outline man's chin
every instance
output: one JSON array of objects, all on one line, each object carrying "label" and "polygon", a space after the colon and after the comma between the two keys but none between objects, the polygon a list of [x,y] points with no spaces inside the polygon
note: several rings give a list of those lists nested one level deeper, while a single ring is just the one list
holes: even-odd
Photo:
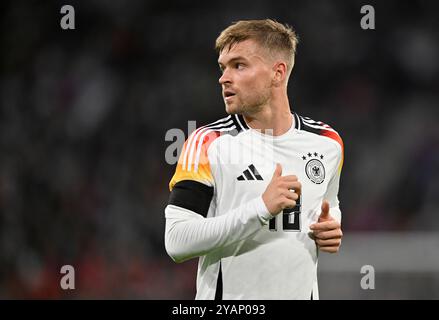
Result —
[{"label": "man's chin", "polygon": [[225,104],[226,113],[229,114],[238,114],[240,113],[240,109],[242,109],[237,106],[232,104]]}]

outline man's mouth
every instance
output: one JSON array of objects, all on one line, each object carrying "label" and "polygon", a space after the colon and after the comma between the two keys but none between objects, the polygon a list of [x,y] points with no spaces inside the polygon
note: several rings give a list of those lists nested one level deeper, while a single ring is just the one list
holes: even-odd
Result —
[{"label": "man's mouth", "polygon": [[229,100],[231,98],[236,95],[233,91],[229,90],[225,90],[223,93],[223,95],[225,99],[225,100]]}]

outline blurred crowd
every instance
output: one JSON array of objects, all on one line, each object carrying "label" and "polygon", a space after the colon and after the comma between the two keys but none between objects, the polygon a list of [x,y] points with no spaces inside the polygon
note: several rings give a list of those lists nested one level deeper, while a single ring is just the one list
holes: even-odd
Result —
[{"label": "blurred crowd", "polygon": [[[161,1],[70,1],[75,10],[75,30],[62,30],[60,25],[62,1],[39,2],[19,0],[2,3],[1,18],[0,197],[0,298],[124,298],[157,299],[192,298],[195,290],[196,260],[176,266],[166,255],[163,242],[164,211],[169,193],[168,186],[174,167],[166,163],[164,155],[169,143],[164,138],[168,129],[177,128],[187,131],[187,120],[196,120],[198,127],[224,116],[224,108],[218,83],[219,72],[213,47],[217,35],[234,20],[270,17],[293,26],[300,37],[295,69],[289,84],[290,103],[295,112],[328,123],[340,132],[345,144],[345,160],[339,194],[345,232],[378,230],[397,231],[438,231],[437,207],[439,203],[439,130],[437,124],[439,117],[439,32],[437,16],[439,4],[433,1],[371,3],[376,10],[376,30],[363,30],[360,26],[362,2],[298,1],[225,1],[215,2],[189,1],[171,4]],[[59,286],[61,265],[75,266],[76,290],[64,291]]]}]

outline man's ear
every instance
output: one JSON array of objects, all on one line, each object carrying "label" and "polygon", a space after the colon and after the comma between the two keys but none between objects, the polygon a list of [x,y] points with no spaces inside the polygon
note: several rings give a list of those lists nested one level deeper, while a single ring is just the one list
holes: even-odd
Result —
[{"label": "man's ear", "polygon": [[277,61],[273,67],[274,75],[273,80],[273,84],[276,86],[280,86],[286,80],[287,74],[287,66],[285,62],[279,61],[278,63]]}]

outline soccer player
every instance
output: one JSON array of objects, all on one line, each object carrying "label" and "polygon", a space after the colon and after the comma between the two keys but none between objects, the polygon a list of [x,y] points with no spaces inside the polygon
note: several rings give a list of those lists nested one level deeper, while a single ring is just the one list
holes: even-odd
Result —
[{"label": "soccer player", "polygon": [[219,54],[218,62],[222,73],[220,80],[226,111],[229,116],[195,130],[184,144],[175,173],[170,183],[171,194],[165,212],[166,219],[165,248],[176,263],[199,256],[196,299],[318,299],[317,274],[318,251],[337,253],[341,243],[341,215],[338,198],[339,181],[343,160],[343,143],[337,132],[327,124],[304,117],[290,110],[287,92],[287,83],[294,65],[297,40],[295,33],[289,26],[268,19],[237,22],[225,29],[216,40],[216,48]]}]

